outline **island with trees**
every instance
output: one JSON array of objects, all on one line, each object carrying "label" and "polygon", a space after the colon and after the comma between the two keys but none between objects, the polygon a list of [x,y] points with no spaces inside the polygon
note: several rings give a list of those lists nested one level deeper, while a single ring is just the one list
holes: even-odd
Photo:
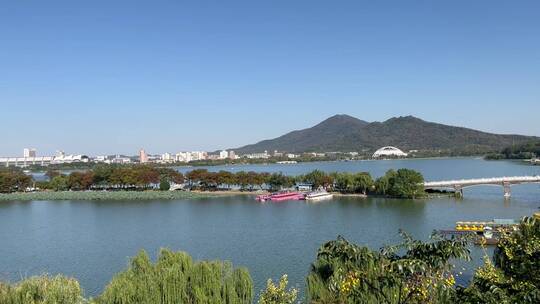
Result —
[{"label": "island with trees", "polygon": [[[375,195],[399,198],[420,198],[426,195],[423,186],[423,176],[418,172],[408,169],[388,170],[385,175],[375,179],[367,172],[350,173],[346,172],[333,172],[329,173],[319,170],[296,176],[289,176],[282,173],[252,172],[241,171],[235,173],[227,171],[212,172],[205,169],[195,169],[184,174],[171,168],[148,165],[99,165],[91,169],[82,171],[73,171],[67,174],[52,169],[46,172],[46,180],[36,180],[19,169],[0,169],[0,200],[85,199],[142,199],[191,198],[196,196],[250,193],[257,191],[267,191],[271,192],[292,189],[299,183],[308,184],[313,190],[322,188],[326,190],[345,195]],[[175,188],[188,191],[169,191],[172,185],[182,185]]]}]

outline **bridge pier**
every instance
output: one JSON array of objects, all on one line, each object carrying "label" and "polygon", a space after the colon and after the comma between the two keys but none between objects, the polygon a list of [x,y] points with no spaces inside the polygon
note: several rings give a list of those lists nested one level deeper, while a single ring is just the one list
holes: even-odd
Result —
[{"label": "bridge pier", "polygon": [[463,197],[463,189],[461,185],[454,185],[454,192],[455,190],[454,194],[456,197],[461,198]]},{"label": "bridge pier", "polygon": [[503,182],[504,196],[506,198],[510,198],[511,196],[511,189],[510,185],[512,185],[508,182]]}]

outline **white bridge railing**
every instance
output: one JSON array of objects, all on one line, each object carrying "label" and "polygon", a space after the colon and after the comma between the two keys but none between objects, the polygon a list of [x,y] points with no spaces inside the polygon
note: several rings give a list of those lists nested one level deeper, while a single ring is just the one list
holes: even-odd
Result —
[{"label": "white bridge railing", "polygon": [[441,187],[468,186],[472,185],[493,184],[504,184],[535,183],[540,183],[540,176],[522,176],[502,177],[488,178],[466,179],[454,180],[442,181],[438,181],[424,182],[424,187]]},{"label": "white bridge railing", "polygon": [[540,183],[540,175],[534,176],[520,176],[504,177],[486,178],[466,179],[456,180],[440,181],[424,182],[424,188],[428,189],[433,188],[454,188],[456,194],[462,197],[463,193],[463,188],[466,187],[478,185],[499,185],[503,187],[504,191],[504,197],[506,198],[510,197],[511,193],[510,186],[514,184],[531,183]]}]

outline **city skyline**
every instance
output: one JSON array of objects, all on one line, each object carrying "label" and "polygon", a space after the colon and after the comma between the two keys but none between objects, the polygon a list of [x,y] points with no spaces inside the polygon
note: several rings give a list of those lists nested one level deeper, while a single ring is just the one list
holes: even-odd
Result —
[{"label": "city skyline", "polygon": [[135,3],[126,1],[79,3],[67,1],[49,1],[45,3],[7,2],[0,13],[0,34],[4,42],[0,55],[0,98],[3,114],[0,126],[5,130],[0,155],[19,156],[23,148],[36,147],[39,153],[52,154],[59,149],[74,153],[135,155],[142,146],[150,153],[199,150],[213,151],[238,147],[312,126],[333,114],[344,113],[368,121],[382,121],[395,116],[413,115],[429,121],[504,134],[540,135],[536,109],[540,103],[540,21],[537,17],[540,2],[524,1],[519,4],[487,1],[441,3],[409,2],[379,3],[347,1],[338,4],[307,1],[260,3],[241,1],[222,3]]},{"label": "city skyline", "polygon": [[[359,119],[345,114],[336,114],[313,126],[299,130],[292,130],[274,138],[264,138],[255,142],[243,146],[229,147],[222,147],[218,149],[204,150],[206,149],[197,149],[173,148],[157,151],[150,148],[149,153],[142,144],[134,154],[133,151],[123,152],[116,151],[104,153],[87,153],[83,151],[78,151],[69,155],[74,155],[94,157],[117,156],[127,156],[131,157],[136,156],[143,159],[150,155],[163,157],[164,154],[176,155],[184,153],[202,153],[217,156],[229,151],[233,153],[237,150],[242,150],[246,147],[275,140],[283,139],[284,137],[297,136],[301,132],[305,132],[319,127],[323,125],[327,128],[331,129],[338,124],[343,123],[343,121],[339,122],[339,120],[354,121]],[[433,128],[445,128],[447,132],[466,132],[470,131],[490,135],[494,135],[526,137],[521,134],[506,134],[484,133],[483,130],[476,130],[460,126],[451,126],[423,120],[413,116],[391,117],[383,122],[382,125],[397,121],[408,122],[414,121],[417,129],[423,129],[424,133],[428,133],[433,132]],[[33,156],[43,156],[62,155],[66,154],[64,149],[56,149],[54,153],[45,151],[45,154],[38,155],[36,148],[24,147],[21,152],[24,157]],[[254,153],[279,152],[286,153],[294,151],[295,147],[278,147],[268,148],[260,148]],[[369,149],[367,146],[361,146],[356,149],[346,148],[331,149],[326,151],[330,153],[337,152],[341,152],[345,153]],[[18,153],[11,155],[0,155],[0,157],[22,157]],[[381,122],[364,122],[363,123],[380,126]],[[349,128],[354,126],[350,125],[341,127]],[[521,141],[524,139],[516,139],[515,140]],[[540,137],[536,135],[536,140]],[[245,153],[246,156],[251,153]],[[427,148],[429,150],[434,148]]]}]

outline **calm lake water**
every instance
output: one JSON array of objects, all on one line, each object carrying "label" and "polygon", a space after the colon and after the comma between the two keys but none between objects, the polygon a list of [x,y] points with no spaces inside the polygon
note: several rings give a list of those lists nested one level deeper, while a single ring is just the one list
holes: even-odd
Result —
[{"label": "calm lake water", "polygon": [[[197,259],[219,259],[232,261],[235,265],[248,267],[255,281],[257,294],[264,286],[267,278],[277,278],[286,272],[292,284],[304,290],[304,278],[320,244],[342,235],[351,241],[375,248],[399,241],[398,230],[403,229],[419,238],[426,239],[434,229],[450,229],[457,220],[489,220],[495,218],[518,218],[534,213],[540,206],[540,185],[513,185],[511,200],[504,200],[502,187],[485,186],[465,189],[465,197],[461,200],[446,198],[413,201],[375,198],[342,198],[318,203],[292,202],[260,204],[245,196],[208,199],[169,201],[136,201],[114,202],[68,201],[0,202],[0,280],[17,280],[34,274],[61,273],[78,278],[88,296],[98,295],[114,274],[125,269],[130,257],[143,248],[154,258],[161,247],[186,251]],[[340,162],[329,162],[281,165],[222,166],[208,168],[212,170],[282,172],[288,174],[297,174],[319,169],[326,171],[368,171],[374,176],[381,176],[387,169],[404,167],[421,171],[427,180],[540,174],[540,166],[528,166],[518,162],[455,158],[445,159]],[[475,248],[475,261],[460,266],[466,269],[461,281],[467,280],[470,269],[481,262],[482,250]],[[191,168],[178,168],[183,172]]]}]

